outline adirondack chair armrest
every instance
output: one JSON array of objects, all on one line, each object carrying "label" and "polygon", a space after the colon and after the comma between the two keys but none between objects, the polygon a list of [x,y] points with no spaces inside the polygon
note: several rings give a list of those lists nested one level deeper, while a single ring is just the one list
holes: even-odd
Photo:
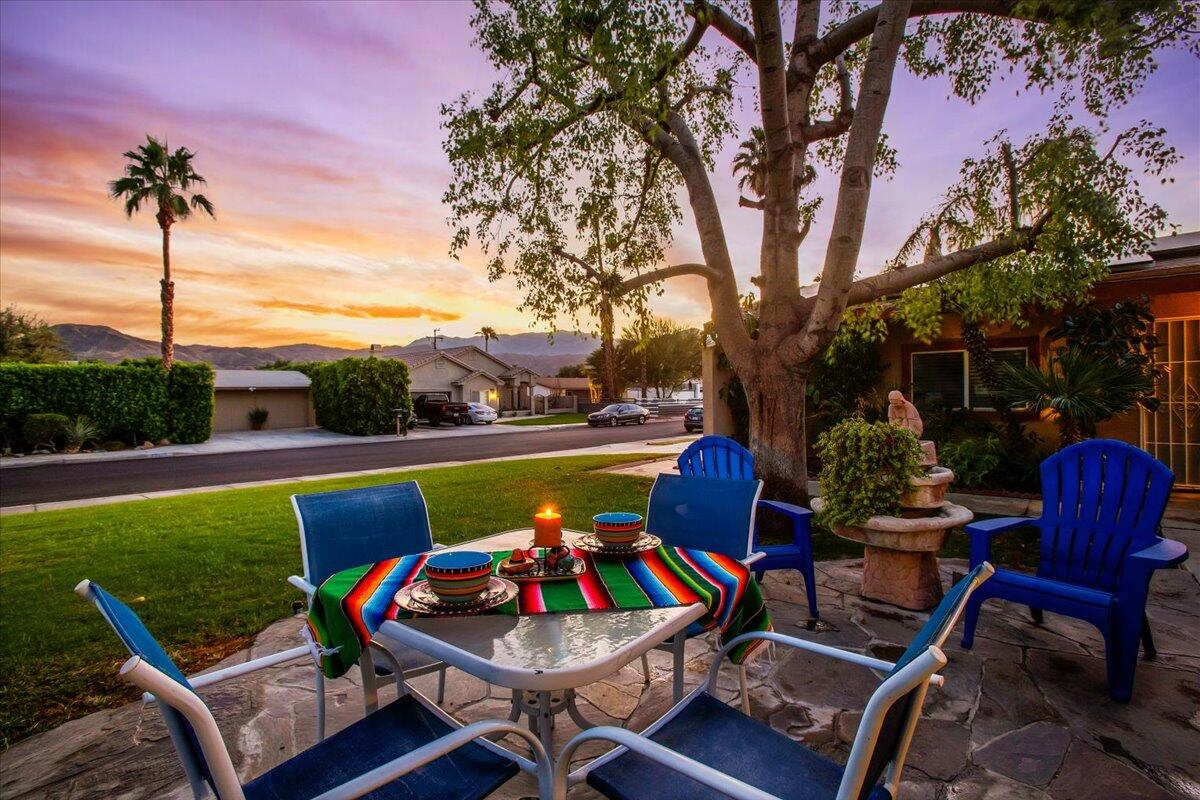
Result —
[{"label": "adirondack chair armrest", "polygon": [[[548,796],[553,773],[553,765],[538,738],[527,729],[506,720],[483,720],[462,727],[319,795],[313,800],[349,800],[363,796],[449,753],[488,735],[499,733],[511,734],[523,739],[530,748],[533,755],[541,796]],[[518,763],[529,764],[523,759],[518,759]]]},{"label": "adirondack chair armrest", "polygon": [[317,587],[298,575],[292,575],[287,578],[288,583],[301,591],[311,600],[317,591]]},{"label": "adirondack chair armrest", "polygon": [[811,519],[813,512],[809,509],[782,501],[761,499],[757,502],[759,508],[768,508],[789,518],[792,522],[793,538],[794,543],[800,546],[808,546],[811,535]]},{"label": "adirondack chair armrest", "polygon": [[766,552],[751,552],[746,558],[740,559],[741,563],[747,567],[751,566],[766,556]]},{"label": "adirondack chair armrest", "polygon": [[1150,570],[1172,567],[1186,560],[1189,554],[1187,547],[1181,542],[1169,539],[1159,539],[1156,543],[1129,556],[1130,561]]},{"label": "adirondack chair armrest", "polygon": [[970,563],[972,567],[983,562],[992,560],[991,549],[991,541],[993,537],[1022,526],[1034,523],[1035,519],[1020,517],[1004,517],[984,520],[967,524],[964,528],[970,539]]}]

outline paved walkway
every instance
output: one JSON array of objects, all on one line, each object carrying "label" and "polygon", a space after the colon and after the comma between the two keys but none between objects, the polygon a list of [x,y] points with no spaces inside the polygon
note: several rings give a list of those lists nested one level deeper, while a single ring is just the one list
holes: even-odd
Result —
[{"label": "paved walkway", "polygon": [[[966,652],[951,638],[945,687],[931,690],[909,759],[902,790],[905,800],[1074,800],[1088,796],[1108,800],[1163,800],[1200,797],[1200,587],[1185,569],[1158,573],[1148,610],[1160,651],[1158,661],[1140,663],[1133,701],[1122,705],[1108,700],[1104,682],[1103,644],[1094,629],[1050,614],[1042,627],[1030,623],[1024,609],[994,602],[985,609],[974,650]],[[15,798],[190,798],[157,710],[135,703],[85,717],[20,743],[4,754],[0,796]],[[750,667],[753,716],[822,753],[844,762],[865,701],[877,682],[869,671],[783,648],[764,655]],[[242,775],[253,777],[314,743],[310,666],[299,664],[249,676],[204,692]],[[764,585],[777,631],[893,659],[921,625],[924,616],[862,599],[856,594],[862,561],[846,560],[818,564],[819,601],[825,626],[808,633],[802,585],[793,571],[770,573]],[[641,729],[670,704],[669,654],[651,653],[654,681],[645,688],[635,664],[582,691],[584,713],[596,721]],[[446,709],[464,720],[503,717],[509,708],[505,693],[451,670]],[[354,670],[350,677],[330,683],[330,724],[333,731],[359,717],[361,697]],[[222,662],[225,666],[293,645],[302,620],[292,617],[266,629],[252,648]],[[694,686],[706,672],[713,648],[707,637],[689,642],[686,682]],[[533,796],[534,784],[523,775],[495,793],[496,800]],[[720,696],[731,701],[738,682],[731,668],[723,673]],[[554,739],[560,747],[577,729],[562,716]],[[966,569],[960,560],[942,562],[945,583]],[[598,796],[582,785],[570,797],[593,800]],[[431,675],[413,683],[422,691],[432,692]],[[590,745],[580,755],[591,758],[598,751]]]}]

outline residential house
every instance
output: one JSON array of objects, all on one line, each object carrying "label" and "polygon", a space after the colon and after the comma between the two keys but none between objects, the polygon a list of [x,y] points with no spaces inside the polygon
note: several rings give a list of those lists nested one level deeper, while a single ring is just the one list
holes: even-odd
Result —
[{"label": "residential house", "polygon": [[[1146,449],[1174,470],[1179,488],[1200,488],[1200,231],[1157,238],[1145,254],[1112,263],[1110,274],[1093,287],[1089,303],[1107,307],[1120,300],[1145,296],[1156,319],[1156,330],[1161,346],[1157,359],[1165,374],[1155,392],[1162,404],[1155,414],[1136,408],[1098,426],[1098,435],[1123,440]],[[956,408],[969,408],[994,418],[990,396],[973,368],[963,343],[961,317],[946,314],[939,334],[929,343],[916,341],[904,325],[891,322],[888,336],[880,346],[882,359],[887,365],[877,389],[881,398],[891,389],[899,388],[918,403],[941,402]],[[1000,362],[1040,364],[1054,344],[1048,334],[1071,308],[1031,310],[1020,325],[988,326],[984,329],[995,358]],[[734,430],[733,420],[718,391],[709,391],[704,396],[706,432],[729,433]],[[722,387],[729,379],[717,360],[715,346],[707,347],[704,359],[704,381],[708,386]],[[1058,434],[1050,414],[1026,418],[1030,427],[1050,449]]]},{"label": "residential house", "polygon": [[532,387],[540,376],[530,369],[509,363],[475,346],[465,346],[454,348],[411,352],[396,356],[409,365],[411,393],[415,394],[426,392],[446,392],[455,401],[484,403],[502,411],[527,411],[532,409]]},{"label": "residential house", "polygon": [[538,377],[532,390],[533,396],[534,410],[541,413],[572,412],[578,410],[580,405],[597,402],[599,393],[588,377]]}]

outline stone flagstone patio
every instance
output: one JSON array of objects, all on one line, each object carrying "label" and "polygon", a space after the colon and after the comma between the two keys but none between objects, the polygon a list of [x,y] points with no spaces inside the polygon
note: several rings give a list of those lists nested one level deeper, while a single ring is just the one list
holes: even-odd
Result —
[{"label": "stone flagstone patio", "polygon": [[[1194,573],[1180,568],[1158,573],[1148,610],[1159,649],[1157,662],[1140,662],[1132,703],[1113,703],[1106,694],[1102,641],[1095,630],[1049,613],[1043,626],[1032,624],[1025,609],[994,602],[985,607],[974,651],[962,651],[956,634],[947,645],[946,686],[930,692],[908,761],[901,797],[910,800],[988,799],[1031,800],[1200,798],[1200,587]],[[82,718],[17,744],[1,757],[0,794],[6,798],[191,798],[157,710],[135,703]],[[869,671],[801,652],[782,650],[762,655],[750,668],[752,709],[757,718],[830,756],[844,761],[862,708],[877,681]],[[242,775],[254,776],[312,744],[314,737],[311,667],[300,664],[249,676],[205,691]],[[764,584],[777,631],[894,659],[922,623],[923,615],[863,600],[857,594],[861,559],[818,563],[819,598],[824,624],[820,631],[806,631],[803,587],[795,572],[771,573]],[[595,721],[641,729],[670,706],[669,654],[651,653],[654,681],[646,688],[636,662],[603,683],[581,690],[583,712]],[[507,716],[508,694],[452,670],[448,682],[446,709],[465,720]],[[362,714],[357,673],[333,683],[329,696],[331,731]],[[223,666],[295,645],[300,618],[289,618],[266,629],[251,648],[228,659]],[[707,637],[689,642],[687,682],[693,686],[705,675],[713,648]],[[500,800],[533,796],[534,782],[521,775],[494,795]],[[737,675],[731,667],[723,673],[722,698],[735,698]],[[947,583],[966,570],[962,561],[943,561],[942,576]],[[560,717],[555,743],[562,744],[577,730],[565,715]],[[571,798],[598,798],[586,785],[574,788]],[[413,682],[432,695],[433,677]],[[602,749],[588,745],[580,753],[589,759]],[[383,702],[394,696],[391,687],[382,693]]]}]

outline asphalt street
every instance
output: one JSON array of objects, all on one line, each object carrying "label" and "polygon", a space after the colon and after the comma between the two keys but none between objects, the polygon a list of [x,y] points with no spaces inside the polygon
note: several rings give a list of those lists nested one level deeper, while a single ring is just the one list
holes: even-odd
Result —
[{"label": "asphalt street", "polygon": [[675,417],[615,428],[566,427],[500,435],[457,436],[440,439],[435,436],[385,442],[202,455],[179,456],[71,464],[51,464],[0,471],[0,507],[264,480],[443,462],[479,460],[507,456],[529,455],[616,443],[660,439],[684,435],[681,418]]}]

